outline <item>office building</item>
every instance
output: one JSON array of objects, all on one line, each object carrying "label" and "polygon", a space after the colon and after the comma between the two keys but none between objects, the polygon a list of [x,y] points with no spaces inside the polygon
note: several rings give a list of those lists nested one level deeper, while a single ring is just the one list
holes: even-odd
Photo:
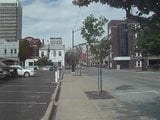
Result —
[{"label": "office building", "polygon": [[1,43],[0,47],[1,51],[0,58],[5,58],[6,60],[10,60],[19,61],[18,55],[19,49],[19,40],[21,39],[22,27],[22,8],[20,3],[19,0],[0,0],[0,39]]},{"label": "office building", "polygon": [[20,3],[19,0],[0,0],[0,38],[8,41],[17,41],[21,39],[22,25],[22,8]]},{"label": "office building", "polygon": [[110,45],[110,50],[108,58],[108,64],[109,68],[114,69],[130,69],[141,68],[142,66],[142,56],[140,53],[136,53],[135,50],[135,42],[137,35],[135,32],[135,30],[138,25],[138,23],[132,20],[126,19],[128,20],[111,20],[108,25],[108,40],[109,40],[111,44]]}]

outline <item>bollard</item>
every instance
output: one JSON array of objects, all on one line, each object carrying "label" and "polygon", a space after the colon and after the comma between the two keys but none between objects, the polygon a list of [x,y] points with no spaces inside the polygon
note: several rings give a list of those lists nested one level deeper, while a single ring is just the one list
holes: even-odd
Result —
[{"label": "bollard", "polygon": [[59,78],[60,73],[59,75],[59,69],[57,69],[57,80],[59,80],[60,76]]},{"label": "bollard", "polygon": [[57,71],[55,71],[55,83],[59,82],[58,81]]}]

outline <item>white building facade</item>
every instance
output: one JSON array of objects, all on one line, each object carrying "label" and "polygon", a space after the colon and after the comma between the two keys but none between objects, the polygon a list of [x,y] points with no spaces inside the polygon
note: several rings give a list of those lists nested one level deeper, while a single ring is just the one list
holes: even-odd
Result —
[{"label": "white building facade", "polygon": [[18,55],[19,51],[19,48],[18,50],[19,46],[19,41],[15,42],[11,42],[4,40],[0,39],[0,58],[14,60],[15,61],[19,61]]},{"label": "white building facade", "polygon": [[43,47],[39,49],[39,57],[48,57],[52,62],[60,67],[66,66],[65,65],[65,48],[63,44],[62,43],[62,38],[51,38],[50,40],[50,44]]},{"label": "white building facade", "polygon": [[22,8],[20,3],[19,0],[0,0],[0,57],[3,59],[17,61],[19,61],[18,55],[19,49],[19,40],[21,39],[22,27]]}]

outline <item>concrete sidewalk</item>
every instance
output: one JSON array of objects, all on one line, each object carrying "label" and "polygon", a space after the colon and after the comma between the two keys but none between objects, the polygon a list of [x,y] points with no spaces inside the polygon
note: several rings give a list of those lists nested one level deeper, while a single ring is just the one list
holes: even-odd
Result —
[{"label": "concrete sidewalk", "polygon": [[145,117],[145,114],[141,113],[141,112],[130,107],[118,101],[116,97],[113,99],[99,99],[89,100],[85,93],[85,91],[96,91],[97,89],[97,83],[90,79],[90,77],[86,75],[80,76],[72,76],[74,75],[67,73],[69,74],[65,74],[64,78],[62,81],[60,96],[59,100],[57,104],[58,105],[55,120],[150,120],[149,118]]}]

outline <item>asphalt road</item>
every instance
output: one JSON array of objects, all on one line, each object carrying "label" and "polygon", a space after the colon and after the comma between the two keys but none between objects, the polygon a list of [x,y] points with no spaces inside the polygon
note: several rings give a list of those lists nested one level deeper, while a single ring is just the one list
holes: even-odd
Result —
[{"label": "asphalt road", "polygon": [[[103,90],[109,91],[110,92],[118,99],[122,102],[136,109],[138,109],[146,116],[148,116],[153,118],[153,120],[160,120],[160,72],[136,72],[124,70],[116,71],[118,70],[111,70],[103,69]],[[97,69],[95,68],[83,68],[83,74],[86,73],[94,80],[97,81]]]},{"label": "asphalt road", "polygon": [[54,82],[54,76],[53,71],[40,71],[35,75],[37,76],[27,78],[21,77],[13,79],[7,80],[0,80],[0,120],[40,120],[44,114],[50,101],[51,95],[53,93],[56,86],[56,85]]}]

